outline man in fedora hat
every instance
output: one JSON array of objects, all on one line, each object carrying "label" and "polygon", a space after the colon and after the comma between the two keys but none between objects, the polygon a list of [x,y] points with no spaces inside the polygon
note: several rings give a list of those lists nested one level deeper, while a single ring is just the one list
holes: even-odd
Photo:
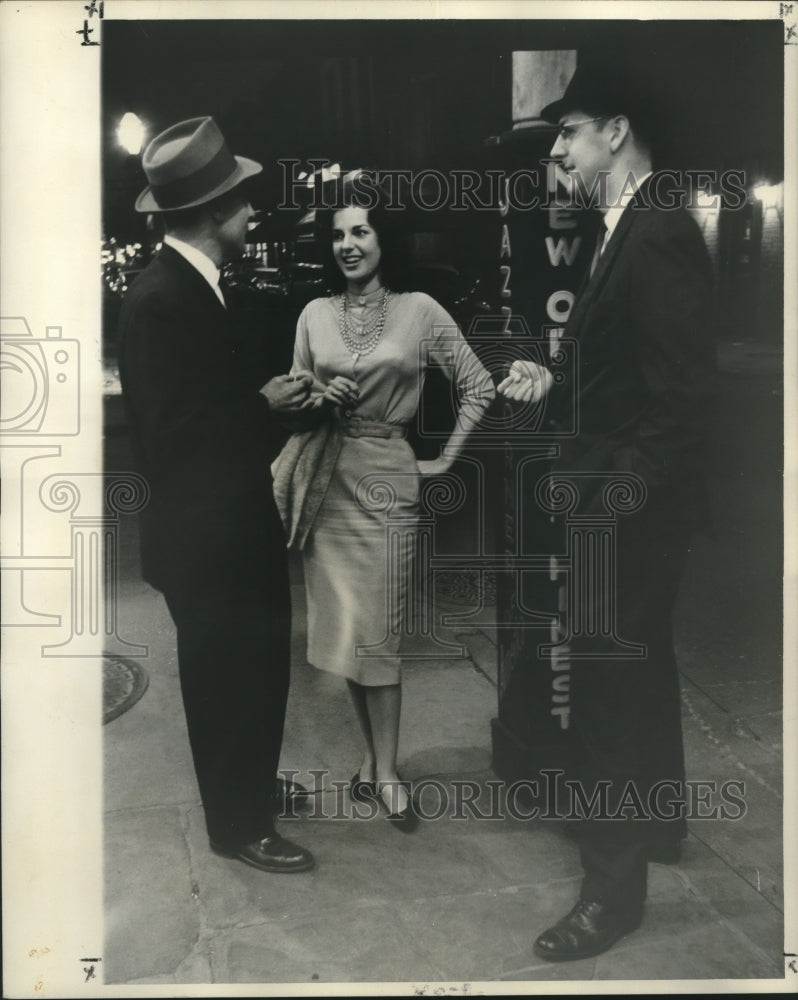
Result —
[{"label": "man in fedora hat", "polygon": [[211,846],[215,852],[270,872],[298,872],[313,867],[312,854],[277,834],[274,821],[286,786],[277,780],[289,680],[290,596],[284,533],[272,494],[270,464],[283,442],[276,419],[299,409],[308,395],[310,379],[281,376],[267,380],[248,359],[245,341],[234,332],[218,282],[221,265],[242,255],[252,209],[242,182],[261,171],[261,164],[231,153],[214,119],[207,117],[180,122],[154,138],[141,159],[149,184],[136,201],[137,211],[161,214],[165,229],[164,246],[126,294],[120,321],[120,375],[134,453],[151,489],[150,501],[141,518],[143,578],[162,592],[176,627],[179,673],[189,738]]},{"label": "man in fedora hat", "polygon": [[[593,261],[573,304],[563,336],[579,342],[576,384],[557,384],[546,367],[517,360],[498,390],[511,399],[544,404],[555,425],[577,398],[578,432],[560,445],[553,473],[578,481],[581,516],[607,516],[603,501],[613,481],[627,486],[640,502],[635,509],[616,517],[615,584],[598,585],[593,597],[594,622],[617,623],[617,629],[570,628],[573,770],[588,803],[598,793],[598,809],[586,808],[577,829],[584,876],[578,903],[564,918],[537,938],[534,951],[549,961],[576,959],[600,953],[641,923],[649,861],[677,861],[686,828],[684,817],[684,772],[679,685],[672,638],[672,611],[694,528],[707,522],[702,453],[706,383],[712,367],[710,262],[698,226],[653,173],[658,118],[654,102],[637,77],[582,59],[562,98],[544,108],[540,116],[558,127],[551,153],[571,179],[577,199],[597,209],[601,223]],[[570,591],[586,593],[594,581],[572,579]],[[635,650],[633,658],[625,657],[619,640]]]}]

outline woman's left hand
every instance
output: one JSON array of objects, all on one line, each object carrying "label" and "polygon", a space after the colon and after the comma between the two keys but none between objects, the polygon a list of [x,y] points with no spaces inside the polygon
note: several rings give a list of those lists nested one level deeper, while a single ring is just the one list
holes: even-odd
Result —
[{"label": "woman's left hand", "polygon": [[356,404],[360,394],[360,390],[358,385],[355,381],[344,376],[337,375],[327,384],[324,395],[327,402],[332,405],[337,406],[343,406]]},{"label": "woman's left hand", "polygon": [[451,467],[451,461],[441,456],[432,460],[422,460],[417,462],[419,472],[422,477],[428,477],[436,475],[441,475],[449,471]]},{"label": "woman's left hand", "polygon": [[359,393],[359,388],[355,382],[342,376],[336,376],[327,385],[313,376],[313,380],[305,407],[312,409],[320,409],[324,407],[332,407],[356,403]]}]

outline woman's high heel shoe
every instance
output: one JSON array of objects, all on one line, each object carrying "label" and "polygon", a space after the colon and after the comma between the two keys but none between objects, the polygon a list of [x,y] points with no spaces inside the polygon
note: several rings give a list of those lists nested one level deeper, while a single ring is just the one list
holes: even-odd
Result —
[{"label": "woman's high heel shoe", "polygon": [[376,796],[378,801],[386,812],[388,821],[397,829],[405,833],[411,833],[417,828],[419,821],[419,817],[414,808],[410,785],[406,782],[401,782],[406,789],[408,794],[408,800],[407,804],[403,810],[392,813],[388,812],[388,807],[383,798],[382,794],[379,790]]},{"label": "woman's high heel shoe", "polygon": [[362,803],[374,798],[377,794],[377,789],[376,782],[372,781],[361,781],[359,771],[350,780],[350,794],[353,800]]}]

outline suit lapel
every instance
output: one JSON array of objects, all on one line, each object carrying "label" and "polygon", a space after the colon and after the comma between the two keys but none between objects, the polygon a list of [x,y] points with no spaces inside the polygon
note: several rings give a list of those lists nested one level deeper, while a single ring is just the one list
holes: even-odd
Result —
[{"label": "suit lapel", "polygon": [[636,213],[646,204],[646,194],[648,186],[647,181],[636,194],[622,214],[598,261],[592,277],[587,270],[575,299],[564,335],[574,339],[580,335],[586,317],[603,290],[613,265],[633,225]]},{"label": "suit lapel", "polygon": [[203,275],[178,252],[171,246],[164,244],[159,252],[159,256],[170,273],[186,287],[187,292],[205,308],[212,309],[211,302],[219,314],[210,313],[215,317],[217,322],[223,322],[226,326],[227,316],[227,311]]}]

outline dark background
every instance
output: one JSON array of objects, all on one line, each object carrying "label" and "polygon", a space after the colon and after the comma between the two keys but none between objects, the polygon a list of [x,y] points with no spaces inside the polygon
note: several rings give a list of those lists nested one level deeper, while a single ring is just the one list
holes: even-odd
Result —
[{"label": "dark background", "polygon": [[123,112],[134,111],[147,123],[149,138],[179,119],[208,114],[215,116],[233,149],[265,163],[257,192],[265,209],[279,202],[282,173],[275,163],[280,158],[324,157],[347,168],[362,166],[399,169],[481,167],[484,140],[511,128],[511,52],[521,50],[594,48],[621,63],[630,56],[647,67],[658,93],[672,109],[667,147],[668,163],[702,169],[740,169],[772,183],[783,178],[783,27],[780,21],[645,22],[631,21],[124,21],[104,23],[102,53],[104,206],[105,234],[130,239],[141,233],[142,220],[132,212],[132,201],[146,183],[137,158],[128,156],[116,143],[115,130]]}]

